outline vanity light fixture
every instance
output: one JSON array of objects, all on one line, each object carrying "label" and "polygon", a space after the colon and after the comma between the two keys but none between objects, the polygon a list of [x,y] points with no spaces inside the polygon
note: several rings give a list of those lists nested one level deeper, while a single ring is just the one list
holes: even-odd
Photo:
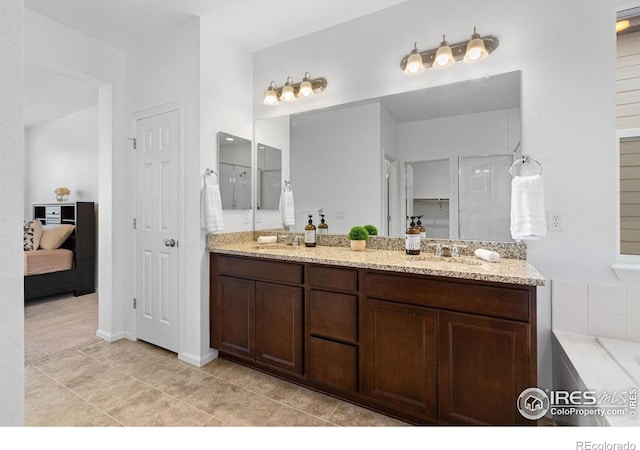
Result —
[{"label": "vanity light fixture", "polygon": [[474,26],[474,32],[466,48],[465,55],[463,59],[465,63],[471,63],[478,62],[484,60],[488,56],[488,52],[483,39],[481,37],[476,31],[476,29]]},{"label": "vanity light fixture", "polygon": [[445,35],[443,35],[443,40],[436,52],[433,63],[432,67],[435,69],[442,69],[450,67],[455,63],[451,48],[448,43],[445,39]]},{"label": "vanity light fixture", "polygon": [[283,87],[281,92],[280,99],[282,101],[290,102],[295,100],[296,97],[295,94],[293,86],[293,81],[291,77],[288,77],[284,87]]},{"label": "vanity light fixture", "polygon": [[264,104],[269,105],[277,105],[279,102],[278,98],[277,87],[275,83],[275,81],[272,81],[264,95]]},{"label": "vanity light fixture", "polygon": [[418,42],[414,43],[414,48],[406,59],[407,60],[403,69],[405,74],[409,75],[413,75],[421,73],[425,70],[425,68],[422,57],[417,48],[417,43]]},{"label": "vanity light fixture", "polygon": [[439,47],[427,51],[419,52],[416,43],[410,54],[403,58],[400,65],[405,74],[410,75],[414,75],[422,72],[426,68],[440,69],[450,67],[457,61],[462,60],[467,63],[472,63],[481,61],[484,59],[498,47],[499,42],[497,38],[491,35],[482,37],[477,33],[474,26],[474,31],[469,41],[460,42],[450,46],[444,37]]},{"label": "vanity light fixture", "polygon": [[301,82],[299,90],[299,95],[303,97],[310,97],[314,95],[309,73],[307,72],[306,72],[302,82]]},{"label": "vanity light fixture", "polygon": [[277,105],[280,101],[291,102],[300,97],[311,97],[315,94],[322,92],[326,88],[327,82],[325,78],[320,78],[312,79],[307,71],[301,83],[293,83],[292,77],[287,77],[287,81],[283,87],[278,87],[273,80],[265,92],[263,102],[266,105]]}]

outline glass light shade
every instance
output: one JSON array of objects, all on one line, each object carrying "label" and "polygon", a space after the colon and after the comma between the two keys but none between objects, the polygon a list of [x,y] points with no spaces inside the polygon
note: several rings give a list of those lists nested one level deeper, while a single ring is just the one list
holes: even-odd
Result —
[{"label": "glass light shade", "polygon": [[451,49],[447,43],[443,42],[436,52],[432,66],[435,69],[441,69],[451,67],[455,62]]},{"label": "glass light shade", "polygon": [[418,50],[414,48],[408,58],[404,71],[405,75],[414,75],[422,73],[425,70],[423,62],[422,57],[418,51]]},{"label": "glass light shade", "polygon": [[277,93],[273,87],[269,87],[265,93],[263,103],[266,105],[276,105],[279,103]]},{"label": "glass light shade", "polygon": [[299,92],[300,96],[305,97],[310,97],[314,95],[314,93],[311,82],[308,78],[304,78],[300,86]]},{"label": "glass light shade", "polygon": [[467,63],[472,63],[476,62],[481,61],[487,57],[488,55],[484,42],[478,34],[474,34],[469,42],[467,46],[465,55],[463,60]]},{"label": "glass light shade", "polygon": [[284,87],[283,86],[282,92],[280,98],[280,100],[288,102],[294,101],[295,99],[295,95],[293,87],[288,81]]}]

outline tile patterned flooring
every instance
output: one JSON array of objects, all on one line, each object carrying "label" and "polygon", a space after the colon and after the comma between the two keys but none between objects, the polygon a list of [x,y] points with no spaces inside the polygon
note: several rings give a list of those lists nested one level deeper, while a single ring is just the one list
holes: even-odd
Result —
[{"label": "tile patterned flooring", "polygon": [[167,427],[200,426],[204,427],[259,426],[284,427],[298,426],[311,427],[320,426],[364,427],[381,426],[396,427],[408,424],[317,392],[296,385],[226,360],[217,359],[199,369],[177,359],[175,354],[140,341],[134,342],[123,339],[113,343],[103,341],[67,351],[25,366],[25,422],[26,426],[53,427],[87,426]]}]

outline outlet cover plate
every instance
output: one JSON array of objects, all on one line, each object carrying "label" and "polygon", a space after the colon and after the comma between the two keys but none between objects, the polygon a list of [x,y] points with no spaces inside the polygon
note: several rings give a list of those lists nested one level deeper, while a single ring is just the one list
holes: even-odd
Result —
[{"label": "outlet cover plate", "polygon": [[563,231],[563,218],[561,213],[556,211],[548,211],[547,216],[547,226],[549,231]]}]

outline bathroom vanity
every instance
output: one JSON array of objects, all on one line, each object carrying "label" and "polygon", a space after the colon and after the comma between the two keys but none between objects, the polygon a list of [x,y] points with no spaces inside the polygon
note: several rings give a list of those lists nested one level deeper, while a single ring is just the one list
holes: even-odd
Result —
[{"label": "bathroom vanity", "polygon": [[210,275],[211,347],[218,349],[221,357],[230,359],[308,387],[416,424],[536,424],[521,416],[516,407],[517,396],[525,389],[536,386],[536,287],[545,281],[525,260],[503,259],[498,265],[469,258],[455,262],[428,256],[413,258],[397,250],[369,250],[357,253],[347,248],[319,246],[314,248],[257,245],[254,241],[210,247]]}]

